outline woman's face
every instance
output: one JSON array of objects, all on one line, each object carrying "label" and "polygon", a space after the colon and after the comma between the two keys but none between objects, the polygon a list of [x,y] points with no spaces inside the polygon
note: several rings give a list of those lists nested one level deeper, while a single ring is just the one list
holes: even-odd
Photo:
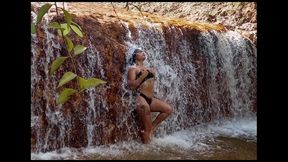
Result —
[{"label": "woman's face", "polygon": [[146,58],[145,52],[141,51],[142,52],[138,52],[136,56],[136,60],[145,60]]}]

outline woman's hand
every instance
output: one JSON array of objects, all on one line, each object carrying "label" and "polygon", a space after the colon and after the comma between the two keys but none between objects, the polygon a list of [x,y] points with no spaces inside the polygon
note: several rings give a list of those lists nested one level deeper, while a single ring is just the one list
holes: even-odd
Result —
[{"label": "woman's hand", "polygon": [[154,68],[148,68],[148,72],[149,71],[155,75],[156,69]]},{"label": "woman's hand", "polygon": [[141,69],[142,75],[140,76],[144,79],[149,73],[150,72],[146,69]]}]

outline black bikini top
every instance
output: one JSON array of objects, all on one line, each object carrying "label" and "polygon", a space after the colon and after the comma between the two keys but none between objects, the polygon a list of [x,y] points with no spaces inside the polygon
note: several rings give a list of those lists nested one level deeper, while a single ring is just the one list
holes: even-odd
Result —
[{"label": "black bikini top", "polygon": [[[145,79],[149,79],[154,77],[154,74],[149,71],[148,70],[149,73],[148,74],[144,79],[145,81]],[[137,79],[142,75],[142,71],[141,71],[136,75],[136,79]]]},{"label": "black bikini top", "polygon": [[[154,74],[149,71],[148,70],[149,73],[148,74],[137,87],[136,89],[138,89],[141,85],[142,83],[151,78],[154,78],[155,77]],[[136,79],[138,79],[142,74],[141,70],[136,76]]]}]

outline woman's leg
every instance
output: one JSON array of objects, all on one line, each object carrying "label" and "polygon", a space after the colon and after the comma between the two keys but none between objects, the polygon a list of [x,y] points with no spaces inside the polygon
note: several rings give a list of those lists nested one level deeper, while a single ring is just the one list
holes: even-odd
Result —
[{"label": "woman's leg", "polygon": [[151,139],[150,137],[152,130],[152,124],[150,112],[150,108],[148,104],[145,99],[141,96],[140,95],[137,99],[137,107],[136,109],[139,115],[140,119],[140,120],[143,124],[144,128],[143,137],[143,143],[147,144],[148,143],[149,143]]},{"label": "woman's leg", "polygon": [[156,98],[153,98],[151,103],[150,108],[152,112],[160,112],[156,118],[152,123],[153,128],[151,133],[153,133],[153,132],[159,124],[171,114],[173,110],[171,106],[165,102],[162,101]]}]

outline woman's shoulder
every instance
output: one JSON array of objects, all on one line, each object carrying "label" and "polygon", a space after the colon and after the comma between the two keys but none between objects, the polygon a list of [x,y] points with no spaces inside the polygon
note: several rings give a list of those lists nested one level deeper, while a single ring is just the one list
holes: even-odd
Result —
[{"label": "woman's shoulder", "polygon": [[133,69],[137,69],[137,67],[135,66],[130,66],[129,65],[128,70]]},{"label": "woman's shoulder", "polygon": [[133,66],[132,66],[128,68],[128,71],[137,71],[139,69],[137,67]]}]

